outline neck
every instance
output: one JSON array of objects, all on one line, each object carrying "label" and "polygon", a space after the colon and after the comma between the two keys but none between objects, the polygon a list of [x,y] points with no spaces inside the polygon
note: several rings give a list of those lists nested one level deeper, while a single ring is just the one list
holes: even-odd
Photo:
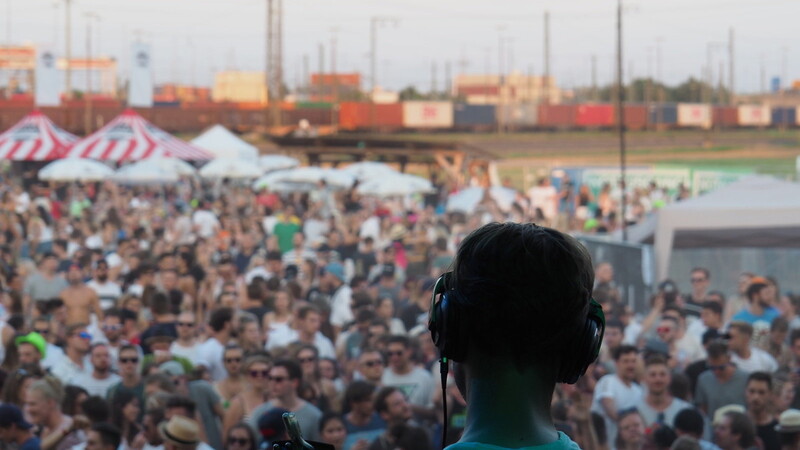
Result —
[{"label": "neck", "polygon": [[756,316],[760,316],[763,315],[765,309],[759,302],[755,301],[750,305],[750,310],[752,314]]},{"label": "neck", "polygon": [[550,407],[554,383],[545,381],[540,367],[530,367],[519,373],[513,364],[506,361],[497,360],[489,364],[483,361],[481,365],[464,365],[460,369],[466,370],[467,382],[466,390],[467,408],[467,420],[461,442],[478,442],[490,445],[513,448],[543,445],[554,441],[558,438],[550,414]]},{"label": "neck", "polygon": [[289,395],[277,398],[280,402],[282,407],[290,411],[294,411],[298,407],[300,402],[298,398],[294,393],[287,394]]},{"label": "neck", "polygon": [[735,353],[740,357],[744,359],[748,359],[751,355],[751,350],[748,346],[738,350],[734,350]]},{"label": "neck", "polygon": [[722,372],[721,376],[717,377],[719,381],[723,382],[727,382],[732,376],[734,372],[734,371],[733,367],[728,367]]},{"label": "neck", "polygon": [[758,425],[763,425],[768,423],[772,421],[772,416],[767,412],[766,408],[761,408],[757,410],[750,411],[750,415],[757,426]]},{"label": "neck", "polygon": [[75,349],[71,348],[67,348],[66,354],[69,359],[73,362],[77,364],[82,366],[83,364],[83,354],[79,351]]},{"label": "neck", "polygon": [[363,426],[370,420],[371,415],[367,414],[367,415],[363,414],[359,411],[355,410],[351,410],[348,417],[350,421],[355,425],[359,425]]},{"label": "neck", "polygon": [[57,428],[62,422],[64,417],[60,410],[54,409],[45,421],[45,427],[50,430]]},{"label": "neck", "polygon": [[195,340],[196,339],[192,336],[189,336],[185,337],[179,337],[178,341],[181,345],[186,346],[190,346],[194,344]]},{"label": "neck", "polygon": [[393,371],[398,374],[402,375],[406,374],[410,372],[413,366],[409,363],[404,364],[397,367],[392,367],[392,371]]},{"label": "neck", "polygon": [[655,393],[649,390],[647,397],[647,403],[652,407],[658,411],[662,411],[668,407],[672,402],[672,396],[665,390],[659,393]]},{"label": "neck", "polygon": [[123,384],[128,387],[134,386],[138,384],[140,380],[139,374],[135,373],[131,373],[133,374],[127,374],[123,376]]},{"label": "neck", "polygon": [[311,334],[308,333],[304,331],[300,331],[299,334],[299,340],[305,342],[305,343],[309,343],[313,342],[315,337],[315,333]]},{"label": "neck", "polygon": [[93,372],[93,377],[96,379],[103,379],[107,378],[109,374],[109,370],[106,369],[102,370],[95,368]]}]

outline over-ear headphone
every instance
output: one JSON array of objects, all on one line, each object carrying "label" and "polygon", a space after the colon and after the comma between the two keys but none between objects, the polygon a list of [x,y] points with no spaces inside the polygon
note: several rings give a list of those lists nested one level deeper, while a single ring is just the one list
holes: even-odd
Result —
[{"label": "over-ear headphone", "polygon": [[[434,343],[439,350],[444,365],[449,360],[463,362],[467,354],[468,331],[466,304],[461,294],[454,286],[452,280],[453,276],[452,272],[447,272],[438,279],[434,287],[428,325]],[[557,382],[574,384],[598,357],[605,327],[605,318],[601,306],[591,297],[587,317],[581,328],[563,335],[573,337],[561,353],[574,356],[562,359],[558,372]]]}]

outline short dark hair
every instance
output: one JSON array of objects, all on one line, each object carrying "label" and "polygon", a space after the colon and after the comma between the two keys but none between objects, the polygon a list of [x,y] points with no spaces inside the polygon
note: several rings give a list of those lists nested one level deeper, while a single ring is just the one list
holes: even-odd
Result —
[{"label": "short dark hair", "polygon": [[80,406],[81,410],[91,423],[98,423],[103,421],[110,416],[111,412],[109,403],[101,396],[91,396],[82,402]]},{"label": "short dark hair", "polygon": [[289,379],[292,380],[302,379],[302,369],[298,363],[292,360],[288,359],[281,359],[274,362],[272,368],[281,367],[285,368],[288,374]]},{"label": "short dark hair", "polygon": [[[585,323],[594,280],[594,271],[590,254],[576,239],[559,231],[529,223],[522,224],[507,222],[487,224],[470,233],[461,243],[453,262],[452,285],[456,306],[464,310],[464,327],[470,330],[470,340],[460,345],[467,345],[481,353],[511,357],[517,365],[561,356],[568,333],[575,333],[576,328]],[[497,333],[497,324],[502,324],[503,332]],[[531,341],[541,345],[530,346]]]},{"label": "short dark hair", "polygon": [[375,386],[373,384],[360,380],[356,380],[349,385],[345,391],[344,396],[344,403],[345,407],[350,407],[351,404],[357,402],[361,402],[371,398],[375,390]]},{"label": "short dark hair", "polygon": [[624,323],[621,320],[614,318],[607,320],[605,328],[606,330],[610,328],[616,328],[620,330],[622,332],[624,332],[625,327]]},{"label": "short dark hair", "polygon": [[233,320],[234,314],[234,310],[229,307],[224,307],[216,309],[212,312],[209,321],[209,325],[215,332],[219,332],[224,328],[225,324]]},{"label": "short dark hair", "polygon": [[754,282],[756,283],[751,283],[748,287],[746,291],[746,295],[749,301],[752,301],[754,296],[759,293],[763,289],[767,287],[767,283],[758,282]]},{"label": "short dark hair", "polygon": [[772,322],[770,326],[770,332],[787,332],[789,329],[789,322],[786,318],[782,316],[777,316]]},{"label": "short dark hair", "polygon": [[742,321],[735,321],[730,323],[729,328],[732,329],[736,329],[737,331],[750,337],[752,337],[754,332],[753,326],[750,323]]},{"label": "short dark hair", "polygon": [[164,373],[154,373],[146,376],[143,381],[143,385],[146,386],[153,384],[157,384],[160,389],[166,392],[174,392],[175,386],[170,376]]},{"label": "short dark hair", "polygon": [[663,365],[667,366],[668,364],[667,358],[664,355],[656,353],[651,355],[646,358],[644,364],[646,368],[653,365]]},{"label": "short dark hair", "polygon": [[693,273],[698,272],[702,272],[706,279],[710,281],[710,271],[706,268],[700,267],[696,267],[691,270],[690,274]]},{"label": "short dark hair", "polygon": [[708,358],[718,358],[724,356],[728,356],[728,346],[726,342],[718,339],[713,341],[708,345],[707,350]]},{"label": "short dark hair", "polygon": [[139,350],[136,346],[129,344],[125,344],[120,347],[118,351],[118,357],[125,351],[133,351],[137,353],[138,356]]},{"label": "short dark hair", "polygon": [[748,385],[752,381],[766,382],[769,391],[771,391],[773,386],[773,382],[772,377],[769,373],[758,371],[755,372],[753,372],[748,376],[747,383]]},{"label": "short dark hair", "polygon": [[718,302],[712,301],[705,301],[702,306],[702,309],[706,310],[706,309],[711,311],[717,315],[721,315],[723,311],[722,304],[721,306]]},{"label": "short dark hair", "polygon": [[796,329],[791,330],[789,337],[789,341],[790,345],[794,345],[794,343],[798,340],[800,340],[800,329]]},{"label": "short dark hair", "polygon": [[303,320],[311,313],[321,314],[320,310],[315,306],[311,305],[307,305],[298,309],[296,314],[298,320]]},{"label": "short dark hair", "polygon": [[100,437],[103,446],[109,446],[114,449],[118,448],[121,442],[121,432],[117,427],[110,423],[106,422],[99,422],[92,425],[91,430],[97,432]]},{"label": "short dark hair", "polygon": [[614,349],[613,354],[613,358],[616,362],[623,356],[632,353],[638,353],[638,349],[634,346],[625,344]]},{"label": "short dark hair", "polygon": [[176,408],[184,408],[190,418],[194,418],[195,414],[196,406],[196,402],[192,399],[186,396],[176,394],[168,397],[165,403],[165,409]]},{"label": "short dark hair", "polygon": [[681,432],[689,434],[695,437],[702,437],[704,430],[704,420],[702,414],[697,409],[693,408],[686,408],[678,412],[674,419],[673,424],[675,429]]},{"label": "short dark hair", "polygon": [[375,395],[374,403],[373,403],[375,411],[379,414],[388,410],[387,400],[388,396],[389,396],[395,392],[401,392],[398,388],[391,386],[387,386],[380,389]]},{"label": "short dark hair", "polygon": [[407,349],[411,347],[411,341],[407,336],[403,335],[391,335],[386,338],[386,345],[393,344],[401,344]]},{"label": "short dark hair", "polygon": [[84,329],[88,327],[88,325],[84,323],[75,323],[66,327],[65,333],[67,337],[72,337],[75,333],[77,330]]}]

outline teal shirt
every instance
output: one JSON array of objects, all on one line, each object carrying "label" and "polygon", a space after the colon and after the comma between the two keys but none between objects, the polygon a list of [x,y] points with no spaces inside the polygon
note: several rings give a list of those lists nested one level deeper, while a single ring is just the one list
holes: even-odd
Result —
[{"label": "teal shirt", "polygon": [[[512,449],[515,450],[581,450],[579,446],[563,433],[559,431],[557,440],[550,443],[538,446],[519,447]],[[460,442],[446,447],[446,450],[511,450],[510,448],[496,446],[475,442]]]}]

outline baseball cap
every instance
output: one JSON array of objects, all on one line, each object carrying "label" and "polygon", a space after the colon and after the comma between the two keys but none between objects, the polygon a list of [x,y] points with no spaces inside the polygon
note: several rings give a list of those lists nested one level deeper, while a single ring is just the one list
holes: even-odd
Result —
[{"label": "baseball cap", "polygon": [[28,343],[32,345],[37,349],[43,359],[46,355],[47,341],[38,333],[34,332],[31,332],[26,335],[19,336],[15,338],[15,345],[19,346],[20,344],[24,343]]},{"label": "baseball cap", "polygon": [[159,366],[159,370],[164,373],[170,376],[181,376],[185,375],[185,371],[182,365],[177,361],[168,361],[163,363]]},{"label": "baseball cap", "polygon": [[331,274],[343,282],[346,282],[345,278],[344,267],[339,263],[334,262],[326,265],[325,268],[325,272]]},{"label": "baseball cap", "polygon": [[18,406],[10,403],[0,404],[0,427],[6,428],[12,424],[21,429],[29,429],[33,426],[25,420],[21,410]]},{"label": "baseball cap", "polygon": [[283,414],[289,412],[288,410],[280,408],[273,408],[264,413],[257,421],[259,432],[264,439],[269,442],[277,440],[283,439],[286,431],[286,428],[282,418]]}]

